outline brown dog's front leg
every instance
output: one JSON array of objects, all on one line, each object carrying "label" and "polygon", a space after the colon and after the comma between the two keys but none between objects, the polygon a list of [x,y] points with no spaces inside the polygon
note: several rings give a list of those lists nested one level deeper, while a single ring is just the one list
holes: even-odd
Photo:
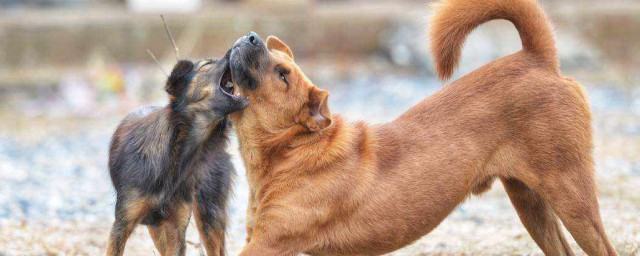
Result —
[{"label": "brown dog's front leg", "polygon": [[[275,246],[268,245],[267,243],[260,242],[254,237],[251,242],[248,243],[239,256],[294,256],[298,254],[298,252],[292,251],[290,247],[289,249],[278,248]],[[285,246],[285,244],[281,244]]]},{"label": "brown dog's front leg", "polygon": [[246,233],[247,231],[246,242],[247,244],[250,243],[254,225],[255,225],[255,214],[257,209],[257,205],[255,201],[255,193],[253,189],[251,189],[250,193],[249,204],[247,208],[246,217]]}]

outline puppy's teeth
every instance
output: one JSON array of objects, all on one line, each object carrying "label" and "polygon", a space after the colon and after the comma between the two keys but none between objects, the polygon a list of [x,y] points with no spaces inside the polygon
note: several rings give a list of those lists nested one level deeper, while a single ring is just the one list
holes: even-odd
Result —
[{"label": "puppy's teeth", "polygon": [[229,82],[228,81],[225,85],[226,88],[232,88],[233,87],[233,83]]}]

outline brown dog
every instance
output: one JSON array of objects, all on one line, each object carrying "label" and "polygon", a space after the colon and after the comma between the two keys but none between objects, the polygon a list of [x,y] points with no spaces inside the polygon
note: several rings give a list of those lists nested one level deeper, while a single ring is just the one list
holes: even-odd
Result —
[{"label": "brown dog", "polygon": [[546,255],[573,255],[573,251],[563,234],[558,217],[588,255],[616,255],[606,236],[600,216],[594,179],[591,116],[584,92],[578,83],[561,75],[552,33],[544,13],[535,0],[451,0],[440,3],[433,21],[432,45],[440,78],[449,78],[457,64],[465,37],[478,25],[493,19],[506,19],[514,23],[522,39],[523,50],[492,62],[456,81],[424,100],[390,123],[373,126],[360,122],[351,123],[336,115],[331,115],[327,103],[328,92],[317,88],[295,64],[292,52],[280,39],[269,37],[265,43],[253,32],[237,41],[231,56],[232,73],[242,95],[251,97],[250,107],[230,115],[237,131],[251,189],[248,216],[248,244],[241,255],[295,255],[303,251],[314,255],[379,255],[406,246],[432,230],[466,197],[486,191],[497,177],[501,180],[524,225]]}]

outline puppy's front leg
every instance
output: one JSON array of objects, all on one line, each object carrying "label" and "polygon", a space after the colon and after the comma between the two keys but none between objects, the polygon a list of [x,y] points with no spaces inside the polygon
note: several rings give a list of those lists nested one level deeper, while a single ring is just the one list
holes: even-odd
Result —
[{"label": "puppy's front leg", "polygon": [[186,245],[185,241],[186,231],[191,216],[192,206],[192,202],[184,202],[175,206],[174,211],[170,215],[168,220],[162,223],[163,231],[167,236],[167,243],[165,247],[165,252],[161,255],[166,256],[184,256],[186,251]]}]

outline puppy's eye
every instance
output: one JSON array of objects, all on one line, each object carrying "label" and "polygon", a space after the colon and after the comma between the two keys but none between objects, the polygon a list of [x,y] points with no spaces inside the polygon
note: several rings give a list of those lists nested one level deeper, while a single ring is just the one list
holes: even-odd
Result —
[{"label": "puppy's eye", "polygon": [[286,83],[288,83],[286,78],[284,74],[282,73],[280,73],[280,79],[284,81]]}]

